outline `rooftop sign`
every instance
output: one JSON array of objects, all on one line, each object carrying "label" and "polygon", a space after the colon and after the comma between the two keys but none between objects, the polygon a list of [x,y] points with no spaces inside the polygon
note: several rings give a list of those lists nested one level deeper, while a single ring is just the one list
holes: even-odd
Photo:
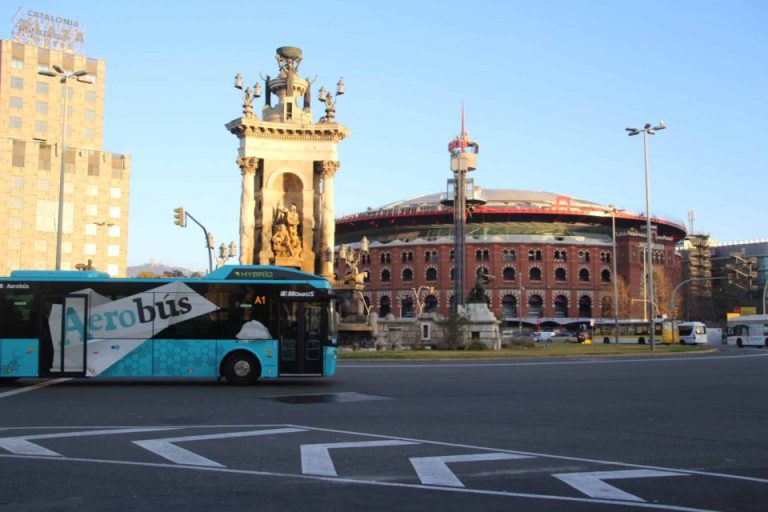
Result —
[{"label": "rooftop sign", "polygon": [[13,40],[21,43],[30,44],[55,50],[77,52],[84,46],[85,38],[82,25],[76,20],[38,11],[19,9],[13,20],[11,33]]}]

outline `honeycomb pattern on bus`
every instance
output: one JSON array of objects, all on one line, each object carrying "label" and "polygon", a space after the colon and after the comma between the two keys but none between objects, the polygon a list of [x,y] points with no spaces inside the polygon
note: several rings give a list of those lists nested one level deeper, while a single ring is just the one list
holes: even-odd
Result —
[{"label": "honeycomb pattern on bus", "polygon": [[198,340],[155,340],[154,376],[186,376],[215,375],[216,351],[216,343]]},{"label": "honeycomb pattern on bus", "polygon": [[99,374],[102,376],[109,376],[113,377],[126,376],[131,377],[150,376],[152,373],[152,362],[153,358],[152,341],[145,342],[105,370]]}]

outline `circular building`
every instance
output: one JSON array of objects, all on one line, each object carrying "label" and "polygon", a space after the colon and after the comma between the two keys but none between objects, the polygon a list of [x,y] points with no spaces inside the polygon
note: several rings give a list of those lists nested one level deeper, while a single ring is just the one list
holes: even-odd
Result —
[{"label": "circular building", "polygon": [[[490,274],[493,278],[485,287],[486,301],[496,317],[512,324],[564,326],[582,324],[592,318],[613,318],[614,271],[618,274],[619,317],[642,318],[644,307],[646,232],[646,216],[589,201],[552,193],[507,189],[482,189],[476,186],[468,194],[468,210],[464,229],[466,242],[464,275],[468,276],[466,294],[473,285],[478,271]],[[454,296],[454,230],[453,209],[444,192],[403,200],[336,219],[336,244],[359,248],[363,237],[367,238],[369,250],[358,257],[359,271],[367,273],[364,295],[369,308],[382,316],[411,317],[421,313],[449,314]],[[680,277],[680,262],[675,253],[675,243],[686,235],[685,228],[679,222],[652,217],[652,258],[655,276],[674,284]],[[334,269],[338,277],[348,272],[344,258],[337,258]],[[614,219],[616,245],[614,254]]]}]

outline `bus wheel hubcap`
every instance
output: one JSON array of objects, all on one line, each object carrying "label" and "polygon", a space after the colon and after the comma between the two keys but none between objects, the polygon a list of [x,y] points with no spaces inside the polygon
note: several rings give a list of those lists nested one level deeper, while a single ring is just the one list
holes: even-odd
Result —
[{"label": "bus wheel hubcap", "polygon": [[248,361],[240,360],[235,363],[233,368],[234,374],[238,377],[244,377],[248,376],[251,372],[251,366]]}]

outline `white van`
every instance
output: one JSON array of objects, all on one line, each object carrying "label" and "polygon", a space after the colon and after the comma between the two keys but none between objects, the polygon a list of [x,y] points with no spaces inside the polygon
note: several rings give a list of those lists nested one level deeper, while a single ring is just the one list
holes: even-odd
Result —
[{"label": "white van", "polygon": [[680,344],[688,344],[692,345],[697,344],[707,344],[707,329],[704,323],[700,322],[683,322],[678,324],[680,339]]}]

